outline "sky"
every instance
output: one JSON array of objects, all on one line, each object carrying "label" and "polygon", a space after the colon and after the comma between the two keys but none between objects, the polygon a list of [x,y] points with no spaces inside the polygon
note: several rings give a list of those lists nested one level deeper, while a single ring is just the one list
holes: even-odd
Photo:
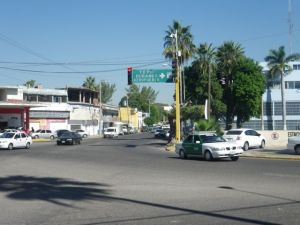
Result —
[{"label": "sky", "polygon": [[[34,80],[45,88],[80,87],[88,76],[96,77],[96,82],[104,81],[116,85],[117,90],[113,97],[112,104],[118,104],[121,98],[126,94],[127,82],[127,67],[153,69],[170,68],[170,63],[163,57],[164,38],[169,27],[175,19],[183,26],[190,26],[194,44],[198,46],[203,42],[212,43],[216,48],[226,41],[233,41],[241,44],[245,51],[245,55],[259,62],[263,60],[271,49],[277,49],[283,45],[289,54],[291,43],[293,53],[300,53],[300,0],[292,0],[292,19],[293,29],[291,41],[289,43],[288,0],[141,0],[0,0],[0,86],[22,85],[29,80]],[[173,104],[174,84],[160,83],[139,83],[140,86],[150,86],[158,92],[156,102],[169,104]]]}]

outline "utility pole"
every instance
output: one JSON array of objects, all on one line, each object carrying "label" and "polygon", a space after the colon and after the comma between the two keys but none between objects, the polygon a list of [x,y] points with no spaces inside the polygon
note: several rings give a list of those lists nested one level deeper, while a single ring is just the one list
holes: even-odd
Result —
[{"label": "utility pole", "polygon": [[178,42],[177,35],[177,31],[176,29],[175,33],[171,34],[171,39],[172,37],[175,41],[175,52],[176,70],[175,89],[176,103],[175,101],[176,109],[176,133],[175,138],[177,143],[180,142],[181,137],[180,130],[180,78],[179,68],[178,51]]},{"label": "utility pole", "polygon": [[102,122],[102,102],[101,100],[102,96],[102,92],[101,94],[102,90],[102,85],[100,80],[99,89],[99,135],[102,136],[103,125],[101,124]]}]

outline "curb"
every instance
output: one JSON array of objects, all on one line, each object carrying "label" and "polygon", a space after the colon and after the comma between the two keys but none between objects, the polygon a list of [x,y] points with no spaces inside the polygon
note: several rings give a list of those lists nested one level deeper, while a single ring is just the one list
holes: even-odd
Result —
[{"label": "curb", "polygon": [[[299,158],[296,154],[292,156],[288,156],[284,157],[275,155],[272,155],[272,153],[268,155],[267,155],[263,153],[257,153],[257,151],[255,155],[250,155],[252,154],[247,155],[247,153],[245,154],[243,154],[239,157],[248,158],[266,159],[275,160],[293,160],[295,161],[300,160],[300,156]],[[170,145],[165,147],[165,151],[170,152],[175,152],[175,147],[174,145]],[[274,151],[276,151],[275,149]]]}]

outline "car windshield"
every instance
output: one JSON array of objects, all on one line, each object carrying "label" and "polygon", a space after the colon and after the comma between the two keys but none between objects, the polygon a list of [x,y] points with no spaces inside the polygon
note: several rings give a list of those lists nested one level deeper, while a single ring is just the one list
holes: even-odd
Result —
[{"label": "car windshield", "polygon": [[16,134],[14,133],[10,133],[6,132],[8,133],[3,133],[0,137],[1,138],[14,138],[12,137]]},{"label": "car windshield", "polygon": [[72,137],[72,133],[70,132],[66,132],[68,131],[65,132],[59,137],[63,138],[67,138]]},{"label": "car windshield", "polygon": [[38,133],[42,131],[40,129],[35,132]]},{"label": "car windshield", "polygon": [[237,130],[231,130],[227,132],[226,135],[240,135],[242,132],[243,131]]},{"label": "car windshield", "polygon": [[201,137],[203,138],[203,142],[206,143],[213,143],[222,142],[226,142],[226,141],[223,137],[217,136],[203,136],[205,137]]},{"label": "car windshield", "polygon": [[116,130],[111,128],[106,130],[108,131],[106,132],[114,132]]}]

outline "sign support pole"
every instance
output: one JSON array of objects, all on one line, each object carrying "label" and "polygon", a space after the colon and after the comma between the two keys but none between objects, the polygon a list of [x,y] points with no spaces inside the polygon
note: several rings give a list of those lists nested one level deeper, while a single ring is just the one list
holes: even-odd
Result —
[{"label": "sign support pole", "polygon": [[180,78],[178,60],[178,46],[177,35],[177,31],[176,29],[175,36],[175,49],[176,67],[176,77],[175,86],[176,106],[176,136],[175,134],[176,143],[179,143],[181,139],[180,130],[180,95]]}]

